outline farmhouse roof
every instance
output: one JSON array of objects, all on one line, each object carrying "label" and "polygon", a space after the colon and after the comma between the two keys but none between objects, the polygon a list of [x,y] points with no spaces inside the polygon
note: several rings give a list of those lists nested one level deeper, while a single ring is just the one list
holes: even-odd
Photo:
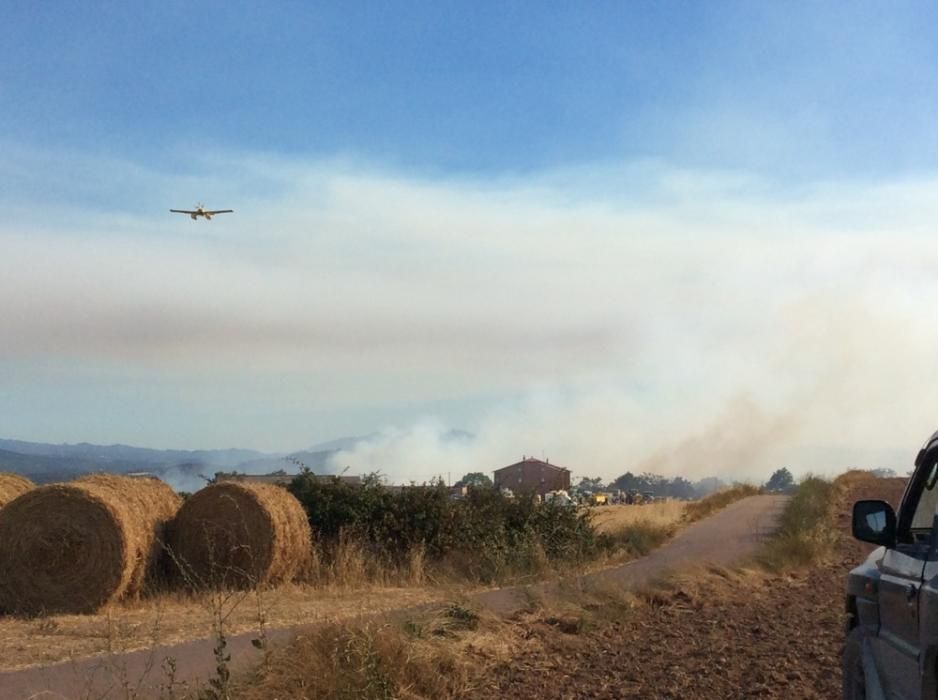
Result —
[{"label": "farmhouse roof", "polygon": [[524,465],[543,467],[558,471],[570,471],[568,468],[553,464],[550,464],[549,461],[540,460],[533,457],[524,457],[521,461],[495,470],[496,474],[505,470]]}]

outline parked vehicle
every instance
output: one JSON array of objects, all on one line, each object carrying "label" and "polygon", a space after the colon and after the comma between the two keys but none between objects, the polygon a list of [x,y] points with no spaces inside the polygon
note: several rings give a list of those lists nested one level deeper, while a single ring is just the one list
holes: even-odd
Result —
[{"label": "parked vehicle", "polygon": [[843,697],[848,700],[869,699],[911,700],[938,697],[938,435],[937,431],[919,452],[897,514],[885,500],[860,500],[853,505],[852,530],[856,539],[879,545],[862,564],[850,572],[847,583],[846,608],[848,614],[846,642],[843,659]]},{"label": "parked vehicle", "polygon": [[558,490],[549,492],[544,495],[544,503],[552,503],[558,505],[575,507],[576,503],[565,490]]}]

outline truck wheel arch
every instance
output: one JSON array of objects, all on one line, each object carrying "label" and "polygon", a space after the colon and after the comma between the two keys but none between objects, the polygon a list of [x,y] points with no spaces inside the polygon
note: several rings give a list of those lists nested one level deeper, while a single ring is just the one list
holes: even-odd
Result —
[{"label": "truck wheel arch", "polygon": [[[847,637],[843,653],[842,696],[844,700],[852,700],[862,698],[869,700],[885,700],[885,696],[869,646],[868,639],[876,635],[875,629],[866,625],[856,625]],[[862,684],[864,688],[861,695],[857,685]]]},{"label": "truck wheel arch", "polygon": [[856,597],[852,595],[848,595],[846,598],[845,610],[846,614],[845,628],[845,632],[847,635],[859,624],[858,611]]}]

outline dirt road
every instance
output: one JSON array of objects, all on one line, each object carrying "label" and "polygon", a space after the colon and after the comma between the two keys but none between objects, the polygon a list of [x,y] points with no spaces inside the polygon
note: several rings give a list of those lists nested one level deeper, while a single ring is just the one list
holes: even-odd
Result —
[{"label": "dirt road", "polygon": [[[671,571],[711,565],[726,566],[751,553],[762,539],[772,532],[785,501],[783,496],[753,496],[733,503],[710,517],[692,524],[680,532],[674,539],[644,557],[617,567],[569,581],[564,585],[587,585],[593,581],[610,581],[628,588],[639,587]],[[482,604],[500,614],[507,615],[524,608],[532,594],[538,595],[558,586],[554,582],[529,586],[498,589],[480,594],[477,598]]]},{"label": "dirt road", "polygon": [[715,698],[840,698],[840,657],[843,641],[844,606],[843,595],[846,572],[858,564],[871,549],[849,537],[849,507],[856,498],[885,498],[896,506],[905,480],[869,480],[858,484],[840,501],[836,524],[843,532],[833,558],[809,570],[777,575],[761,572],[743,572],[685,580],[676,589],[653,593],[645,605],[634,609],[623,619],[585,633],[567,630],[535,620],[518,622],[511,645],[517,650],[510,662],[496,666],[483,682],[476,698],[500,697],[549,699],[572,698],[710,699]]},{"label": "dirt road", "polygon": [[[204,683],[216,668],[212,640],[206,639],[128,653],[99,657],[14,672],[0,673],[0,700],[25,700],[41,694],[43,700],[92,698],[139,698],[158,697],[170,682],[176,683],[176,696],[186,689],[180,683],[192,688]],[[671,570],[708,564],[725,565],[752,551],[764,535],[770,531],[783,502],[780,497],[756,496],[732,504],[715,515],[695,523],[679,533],[672,541],[644,558],[619,567],[590,575],[591,579],[608,579],[622,586],[639,586]],[[261,655],[252,642],[256,634],[245,634],[229,638],[226,652],[232,656],[229,666],[233,671],[249,669],[260,662]],[[479,602],[497,611],[509,613],[523,605],[531,586],[483,592],[478,597]],[[268,632],[268,643],[275,644],[288,641],[299,628],[286,628]],[[536,591],[555,584],[540,584],[532,588]]]}]

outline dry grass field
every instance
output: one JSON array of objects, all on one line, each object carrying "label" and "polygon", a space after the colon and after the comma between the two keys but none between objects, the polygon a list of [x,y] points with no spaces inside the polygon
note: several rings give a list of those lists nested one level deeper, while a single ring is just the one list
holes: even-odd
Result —
[{"label": "dry grass field", "polygon": [[618,505],[598,506],[591,509],[592,522],[600,532],[613,534],[639,523],[646,523],[657,527],[668,528],[679,524],[684,514],[686,506],[685,502],[673,500],[652,503],[647,505]]},{"label": "dry grass field", "polygon": [[450,599],[460,591],[446,586],[372,587],[358,589],[284,584],[266,591],[248,591],[223,595],[206,593],[193,595],[167,593],[139,600],[113,604],[101,613],[89,615],[52,615],[35,618],[0,617],[0,671],[7,671],[82,657],[117,653],[206,637],[212,634],[215,611],[220,611],[225,618],[225,633],[233,634],[318,621],[334,622],[376,612]]}]

